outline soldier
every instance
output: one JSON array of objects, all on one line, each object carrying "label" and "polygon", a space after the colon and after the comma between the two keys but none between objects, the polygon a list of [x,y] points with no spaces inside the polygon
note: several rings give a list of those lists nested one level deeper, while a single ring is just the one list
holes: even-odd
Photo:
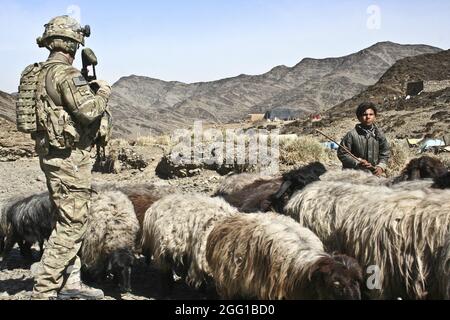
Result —
[{"label": "soldier", "polygon": [[[40,64],[37,76],[36,106],[37,128],[32,137],[36,143],[36,151],[39,156],[41,169],[45,173],[47,185],[51,198],[57,208],[57,219],[56,226],[49,239],[40,263],[39,270],[35,277],[32,299],[69,299],[73,298],[88,299],[101,299],[105,296],[101,290],[88,287],[81,282],[80,275],[81,262],[77,254],[80,249],[90,207],[91,191],[91,162],[90,151],[97,133],[99,120],[105,112],[111,91],[110,86],[103,81],[94,81],[99,88],[95,93],[80,72],[72,66],[76,52],[80,45],[84,45],[84,37],[91,35],[89,26],[82,28],[76,20],[68,16],[60,16],[52,19],[46,26],[43,36],[37,39],[38,47],[45,47],[51,52],[47,61]],[[22,78],[26,77],[32,65],[22,73]]]},{"label": "soldier", "polygon": [[347,148],[352,154],[360,159],[359,162],[348,154],[341,146],[338,150],[338,157],[342,163],[344,169],[352,169],[371,170],[377,176],[382,176],[386,171],[390,154],[390,149],[389,144],[384,134],[375,124],[377,113],[377,108],[373,103],[365,102],[358,106],[356,113],[357,117],[360,122],[352,131],[348,132],[343,139],[341,144]]}]

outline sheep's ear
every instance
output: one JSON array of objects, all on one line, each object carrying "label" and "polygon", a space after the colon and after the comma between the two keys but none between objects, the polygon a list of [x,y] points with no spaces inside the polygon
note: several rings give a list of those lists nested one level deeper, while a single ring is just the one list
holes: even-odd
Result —
[{"label": "sheep's ear", "polygon": [[107,273],[112,271],[112,263],[110,258],[108,261],[107,267],[106,269]]},{"label": "sheep's ear", "polygon": [[331,271],[331,265],[329,264],[325,264],[319,267],[319,271],[324,274],[329,274]]},{"label": "sheep's ear", "polygon": [[136,257],[133,255],[135,254],[131,254],[131,266],[135,266],[137,261]]},{"label": "sheep's ear", "polygon": [[311,269],[310,274],[310,279],[313,277],[318,277],[322,278],[322,276],[331,273],[333,261],[330,257],[323,257],[317,261]]},{"label": "sheep's ear", "polygon": [[279,190],[273,197],[278,200],[279,199],[280,199],[292,184],[292,181],[288,180],[283,183]]},{"label": "sheep's ear", "polygon": [[411,173],[410,180],[419,180],[421,178],[420,171],[418,168],[414,168],[416,169],[413,169]]}]

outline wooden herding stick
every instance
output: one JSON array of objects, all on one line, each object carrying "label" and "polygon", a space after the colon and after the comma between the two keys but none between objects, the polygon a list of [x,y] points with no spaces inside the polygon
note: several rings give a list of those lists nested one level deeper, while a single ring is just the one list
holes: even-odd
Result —
[{"label": "wooden herding stick", "polygon": [[[352,154],[351,152],[348,148],[337,142],[333,139],[328,136],[321,131],[317,129],[314,130],[336,144],[340,147],[346,152],[354,159],[360,163],[362,162],[361,159]],[[372,166],[369,169],[373,171],[377,169],[376,168]]]}]

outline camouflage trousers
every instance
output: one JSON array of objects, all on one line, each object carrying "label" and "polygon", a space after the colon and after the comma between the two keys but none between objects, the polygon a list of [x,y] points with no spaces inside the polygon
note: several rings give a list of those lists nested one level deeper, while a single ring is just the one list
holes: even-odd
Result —
[{"label": "camouflage trousers", "polygon": [[77,254],[81,248],[82,238],[85,232],[87,217],[89,212],[91,195],[91,174],[92,164],[89,152],[84,150],[74,149],[75,150],[52,151],[47,155],[40,157],[40,165],[45,175],[50,196],[57,208],[56,226],[49,239],[40,263],[40,269],[35,278],[35,283],[32,295],[43,295],[54,296],[63,286],[80,281],[80,273],[81,263]]}]

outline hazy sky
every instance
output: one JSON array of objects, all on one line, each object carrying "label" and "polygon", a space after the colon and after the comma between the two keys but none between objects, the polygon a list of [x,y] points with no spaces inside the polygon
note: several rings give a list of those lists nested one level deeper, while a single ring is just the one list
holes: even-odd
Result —
[{"label": "hazy sky", "polygon": [[[121,77],[133,74],[147,76],[164,80],[174,80],[186,82],[209,81],[242,74],[261,74],[278,65],[294,66],[304,57],[320,58],[342,56],[355,52],[380,41],[391,41],[404,44],[427,44],[446,49],[450,49],[450,0],[371,1],[359,0],[334,1],[254,0],[151,0],[144,1],[98,0],[45,1],[29,0],[0,0],[0,91],[16,92],[20,73],[27,64],[47,59],[47,49],[38,48],[35,39],[42,34],[45,24],[54,16],[68,13],[81,18],[82,24],[91,24],[92,36],[86,39],[86,45],[94,50],[99,60],[98,77],[113,83]],[[80,64],[78,55],[76,65]]]}]

